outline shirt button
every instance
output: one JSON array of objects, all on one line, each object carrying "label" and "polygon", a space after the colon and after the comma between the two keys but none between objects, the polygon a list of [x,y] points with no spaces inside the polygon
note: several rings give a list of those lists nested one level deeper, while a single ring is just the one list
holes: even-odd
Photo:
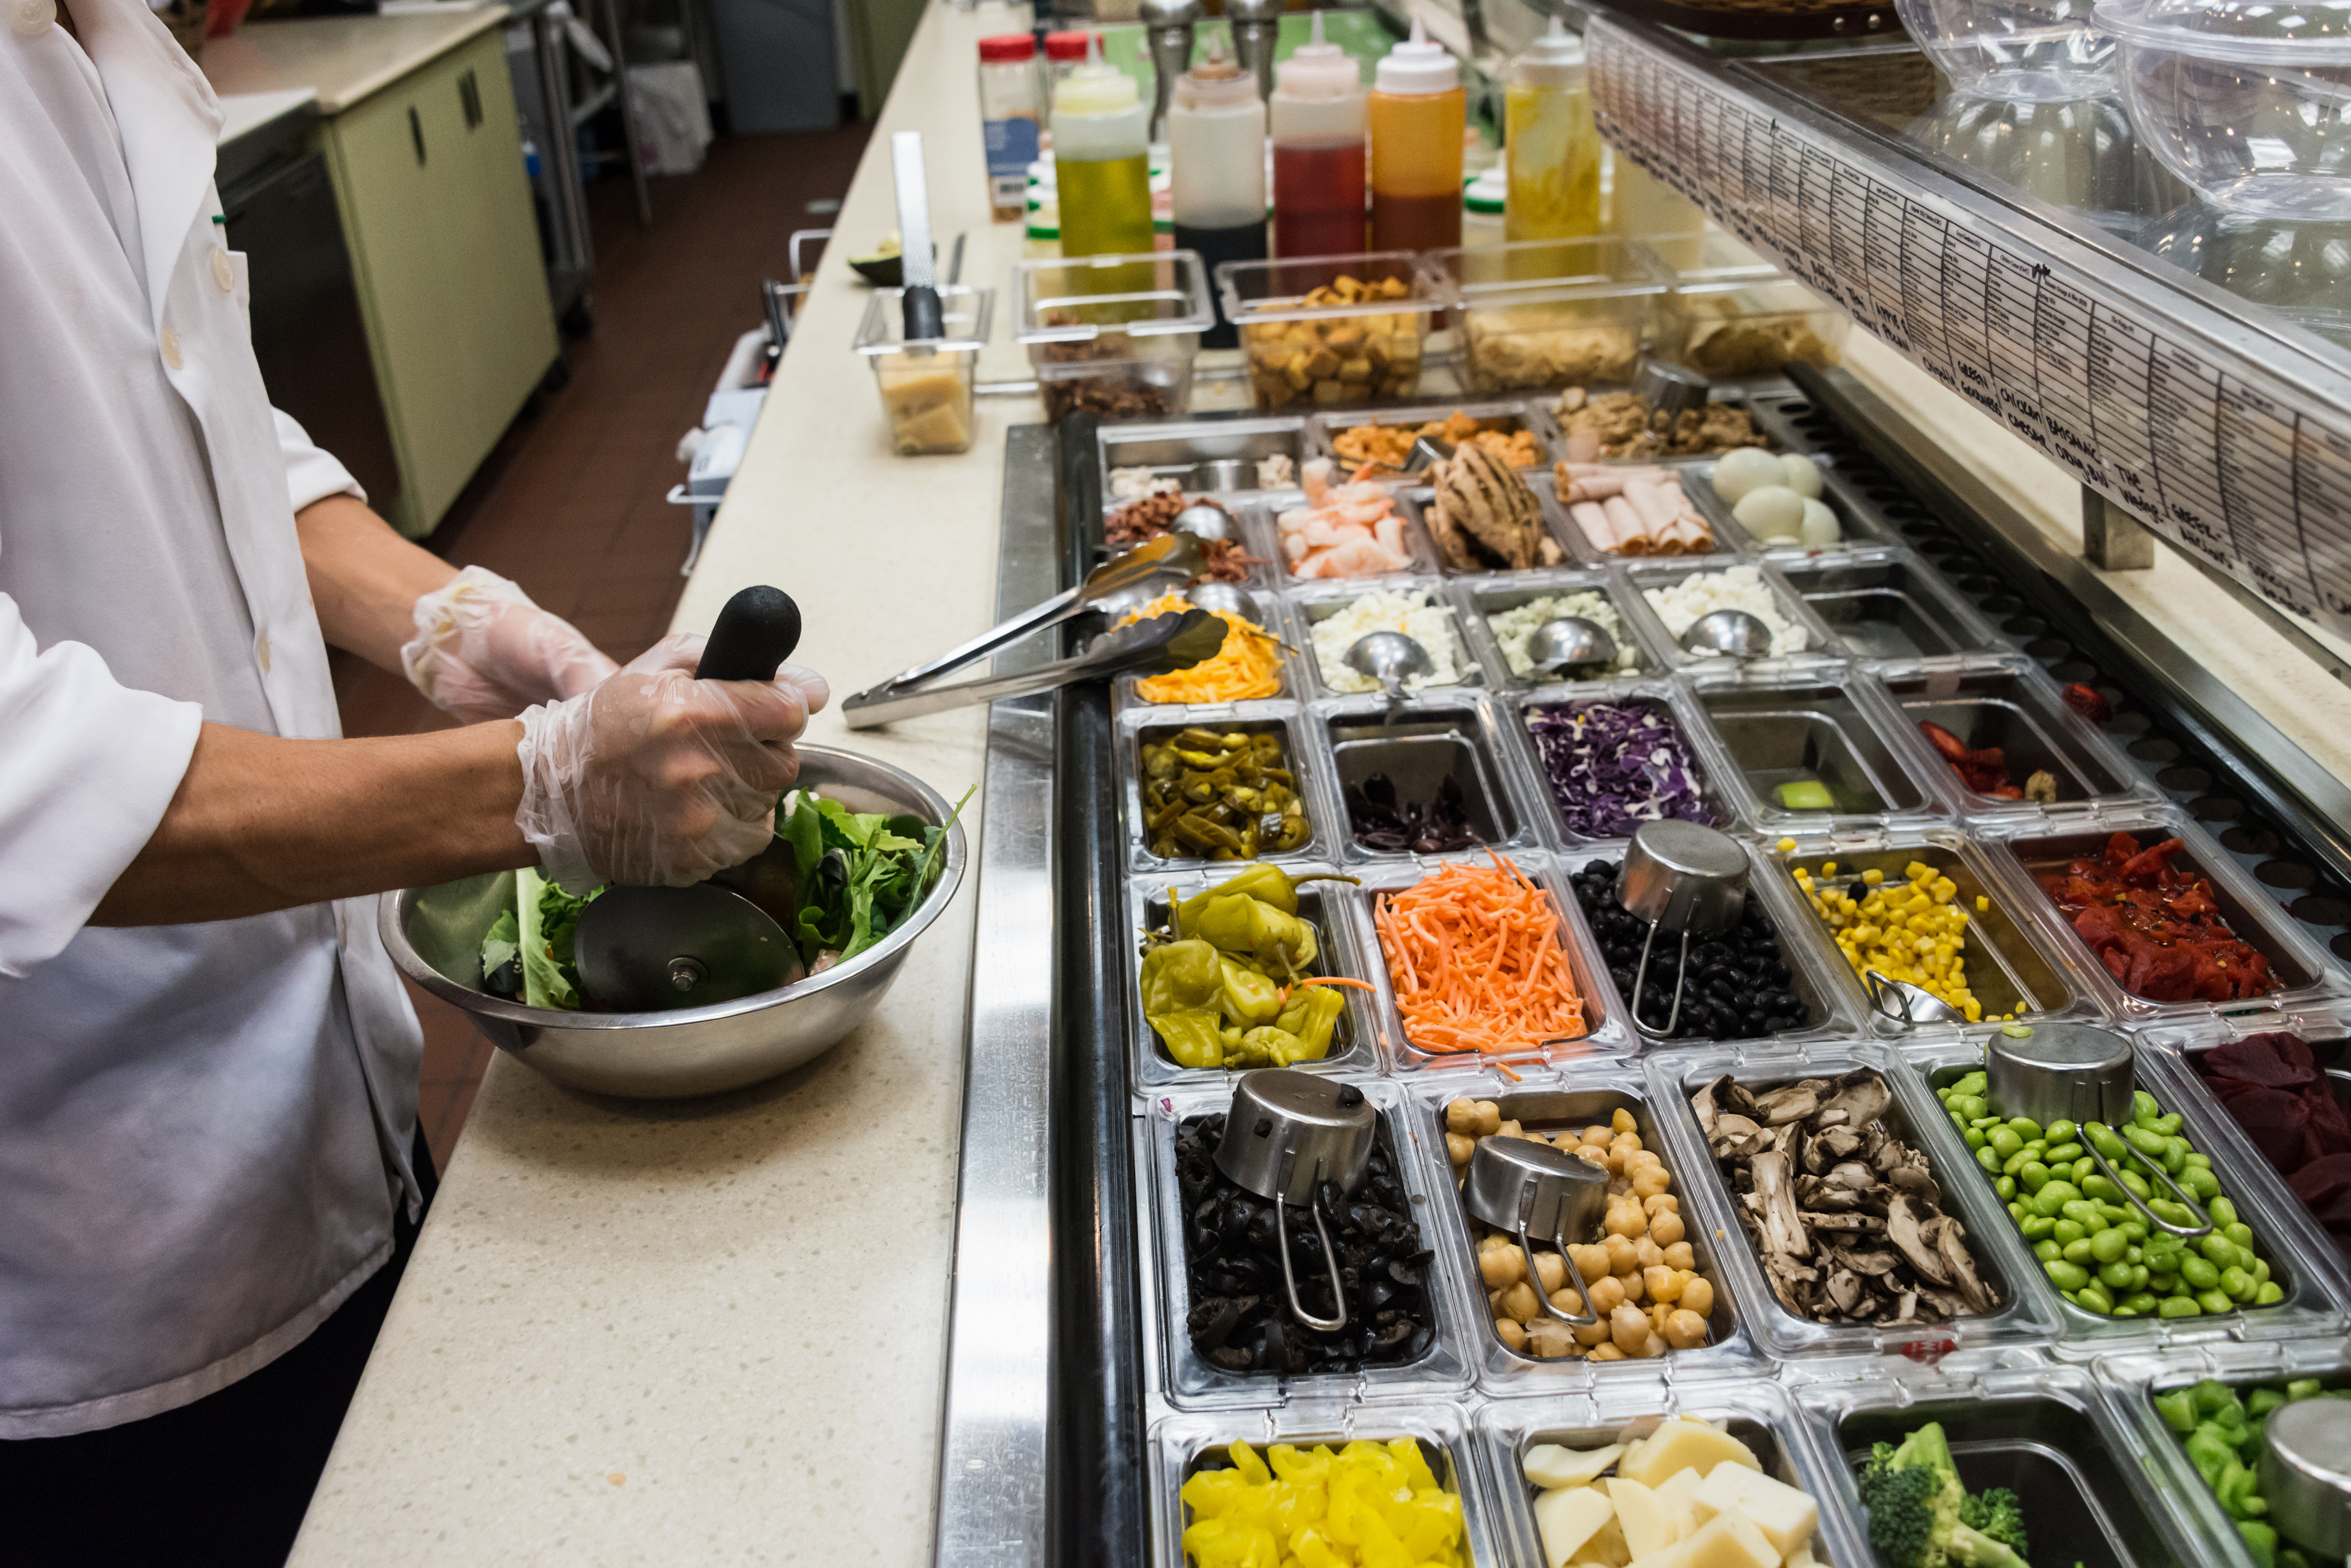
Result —
[{"label": "shirt button", "polygon": [[167,328],[162,329],[160,341],[162,357],[168,367],[174,371],[181,371],[183,362],[180,343],[175,332]]},{"label": "shirt button", "polygon": [[56,22],[56,6],[53,0],[6,0],[6,7],[12,30],[20,37],[32,37],[45,34]]},{"label": "shirt button", "polygon": [[225,292],[234,291],[235,275],[226,251],[215,246],[212,252],[210,264],[213,277],[219,288]]},{"label": "shirt button", "polygon": [[271,664],[271,652],[267,637],[264,634],[256,638],[256,653],[261,671],[266,676],[270,673]]}]

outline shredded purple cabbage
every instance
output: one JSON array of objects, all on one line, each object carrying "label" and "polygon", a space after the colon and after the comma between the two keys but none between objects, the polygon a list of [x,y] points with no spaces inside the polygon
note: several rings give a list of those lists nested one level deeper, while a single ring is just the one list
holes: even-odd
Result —
[{"label": "shredded purple cabbage", "polygon": [[1626,837],[1642,822],[1669,818],[1716,826],[1719,815],[1700,793],[1701,775],[1680,729],[1664,705],[1643,701],[1614,703],[1595,701],[1565,706],[1529,707],[1525,717],[1568,830],[1588,839]]}]

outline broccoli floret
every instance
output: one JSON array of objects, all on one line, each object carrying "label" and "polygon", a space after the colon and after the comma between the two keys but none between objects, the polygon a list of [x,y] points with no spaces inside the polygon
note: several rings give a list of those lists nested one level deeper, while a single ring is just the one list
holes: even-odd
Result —
[{"label": "broccoli floret", "polygon": [[[1971,1504],[1938,1423],[1930,1423],[1907,1435],[1898,1448],[1877,1443],[1857,1476],[1857,1486],[1869,1514],[1869,1540],[1889,1568],[2029,1568],[2018,1550],[1962,1517]],[[2011,1494],[1991,1494],[1995,1500],[1983,1517],[2004,1523],[2011,1517],[2020,1543],[2023,1525]],[[2002,1515],[1998,1495],[2007,1496],[2006,1513]]]},{"label": "broccoli floret", "polygon": [[2002,1543],[2022,1557],[2030,1554],[2020,1499],[2010,1488],[1992,1488],[1966,1497],[1959,1511],[1961,1522]]}]

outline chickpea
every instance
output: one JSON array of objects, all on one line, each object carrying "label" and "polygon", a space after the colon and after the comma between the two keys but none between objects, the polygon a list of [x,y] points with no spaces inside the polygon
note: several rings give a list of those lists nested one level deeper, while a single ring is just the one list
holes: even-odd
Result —
[{"label": "chickpea", "polygon": [[1479,1111],[1476,1103],[1465,1098],[1457,1098],[1447,1104],[1446,1111],[1446,1128],[1449,1134],[1474,1134],[1478,1129]]},{"label": "chickpea", "polygon": [[1651,1236],[1644,1235],[1635,1239],[1635,1260],[1645,1269],[1662,1265],[1665,1261],[1663,1249]]},{"label": "chickpea", "polygon": [[1631,1239],[1624,1236],[1613,1234],[1606,1238],[1604,1242],[1610,1260],[1609,1273],[1621,1276],[1633,1274],[1640,1265]]},{"label": "chickpea", "polygon": [[1678,1305],[1682,1311],[1703,1321],[1710,1316],[1714,1302],[1714,1287],[1703,1275],[1693,1275],[1683,1282]]},{"label": "chickpea", "polygon": [[1634,1196],[1644,1200],[1662,1194],[1670,1186],[1670,1177],[1661,1166],[1646,1166],[1633,1175],[1631,1189]]},{"label": "chickpea", "polygon": [[1578,1147],[1572,1152],[1588,1163],[1604,1169],[1607,1167],[1604,1151],[1594,1149],[1587,1145]]},{"label": "chickpea", "polygon": [[1613,1146],[1605,1151],[1604,1159],[1600,1163],[1604,1164],[1612,1176],[1621,1176],[1625,1175],[1625,1152]]},{"label": "chickpea", "polygon": [[1501,1308],[1505,1314],[1523,1322],[1531,1322],[1541,1317],[1541,1304],[1532,1289],[1522,1280],[1506,1290],[1502,1294]]},{"label": "chickpea", "polygon": [[1494,1326],[1498,1336],[1507,1347],[1515,1352],[1522,1352],[1527,1348],[1528,1335],[1524,1327],[1514,1320],[1500,1317],[1495,1321]]},{"label": "chickpea", "polygon": [[1556,1252],[1543,1252],[1536,1255],[1535,1260],[1538,1281],[1542,1291],[1547,1294],[1559,1291],[1566,1280],[1565,1261]]},{"label": "chickpea", "polygon": [[1696,1267],[1694,1250],[1687,1241],[1678,1241],[1664,1248],[1663,1260],[1667,1266],[1684,1271],[1694,1271]]},{"label": "chickpea", "polygon": [[1644,1197],[1641,1202],[1645,1212],[1653,1218],[1662,1213],[1678,1213],[1678,1197],[1669,1193],[1661,1193]]},{"label": "chickpea", "polygon": [[1574,1263],[1577,1270],[1589,1282],[1614,1273],[1606,1249],[1601,1245],[1572,1245],[1569,1249],[1569,1255]]},{"label": "chickpea", "polygon": [[1669,1314],[1663,1332],[1666,1343],[1674,1349],[1690,1349],[1702,1347],[1707,1342],[1707,1323],[1705,1318],[1697,1312],[1683,1308]]},{"label": "chickpea", "polygon": [[1498,1104],[1491,1101],[1479,1101],[1475,1103],[1477,1116],[1476,1132],[1480,1135],[1490,1135],[1499,1131],[1501,1120]]},{"label": "chickpea", "polygon": [[1624,1282],[1613,1276],[1605,1275],[1595,1279],[1586,1275],[1593,1310],[1604,1317],[1625,1302],[1627,1297]]},{"label": "chickpea", "polygon": [[1593,1361],[1617,1361],[1628,1359],[1625,1354],[1613,1343],[1603,1343],[1591,1349],[1587,1358]]},{"label": "chickpea", "polygon": [[1562,1288],[1552,1292],[1549,1299],[1552,1307],[1562,1313],[1578,1314],[1584,1310],[1582,1297],[1572,1288]]},{"label": "chickpea", "polygon": [[1663,1337],[1653,1329],[1646,1334],[1642,1348],[1635,1354],[1641,1358],[1654,1358],[1664,1355],[1668,1346]]},{"label": "chickpea", "polygon": [[1653,1167],[1663,1169],[1663,1160],[1652,1151],[1644,1148],[1630,1152],[1625,1158],[1627,1172],[1634,1172]]},{"label": "chickpea", "polygon": [[1624,1287],[1627,1301],[1637,1302],[1642,1301],[1646,1291],[1646,1284],[1641,1273],[1636,1270],[1626,1275],[1617,1276]]},{"label": "chickpea", "polygon": [[1629,1248],[1631,1236],[1646,1232],[1646,1220],[1637,1208],[1630,1205],[1614,1204],[1610,1206],[1604,1221],[1604,1228],[1609,1239],[1625,1239]]},{"label": "chickpea", "polygon": [[1638,1353],[1652,1334],[1646,1315],[1637,1308],[1627,1303],[1617,1308],[1609,1317],[1610,1337],[1618,1349],[1629,1356]]},{"label": "chickpea", "polygon": [[1572,1333],[1576,1343],[1589,1349],[1608,1344],[1610,1340],[1610,1322],[1604,1313],[1595,1323],[1573,1325]]},{"label": "chickpea", "polygon": [[1474,1155],[1476,1142],[1472,1137],[1462,1134],[1448,1131],[1446,1134],[1447,1152],[1451,1164],[1458,1167],[1467,1166]]},{"label": "chickpea", "polygon": [[1507,1244],[1481,1250],[1479,1259],[1480,1277],[1489,1289],[1506,1289],[1525,1278],[1524,1263],[1517,1247]]},{"label": "chickpea", "polygon": [[1519,1137],[1524,1135],[1524,1130],[1521,1123],[1515,1119],[1499,1121],[1497,1131],[1501,1135]]},{"label": "chickpea", "polygon": [[1614,1134],[1610,1127],[1596,1124],[1585,1127],[1580,1136],[1583,1144],[1605,1148]]},{"label": "chickpea", "polygon": [[1678,1300],[1681,1292],[1681,1279],[1677,1271],[1661,1265],[1647,1267],[1644,1271],[1644,1282],[1646,1294],[1654,1301],[1662,1304]]},{"label": "chickpea", "polygon": [[1671,1246],[1683,1242],[1687,1234],[1686,1222],[1677,1211],[1667,1210],[1661,1212],[1652,1212],[1649,1218],[1648,1235],[1662,1246]]},{"label": "chickpea", "polygon": [[1637,1133],[1628,1129],[1615,1133],[1610,1141],[1611,1151],[1622,1153],[1627,1156],[1643,1151],[1645,1146]]},{"label": "chickpea", "polygon": [[1637,1132],[1637,1123],[1628,1110],[1621,1107],[1614,1112],[1611,1121],[1611,1131],[1620,1134],[1629,1134]]},{"label": "chickpea", "polygon": [[1568,1325],[1560,1323],[1554,1320],[1542,1319],[1531,1325],[1527,1331],[1530,1348],[1538,1357],[1553,1358],[1575,1354],[1576,1341]]}]

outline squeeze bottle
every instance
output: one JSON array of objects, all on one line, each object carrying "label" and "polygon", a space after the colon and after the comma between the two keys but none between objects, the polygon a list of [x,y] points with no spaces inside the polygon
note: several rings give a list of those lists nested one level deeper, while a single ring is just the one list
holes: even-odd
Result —
[{"label": "squeeze bottle", "polygon": [[1427,41],[1422,23],[1416,18],[1410,38],[1397,45],[1379,62],[1368,104],[1371,142],[1372,243],[1373,250],[1421,250],[1456,246],[1460,244],[1466,96],[1458,82],[1457,63],[1442,46]]},{"label": "squeeze bottle", "polygon": [[[1266,256],[1265,105],[1259,99],[1255,77],[1212,53],[1211,57],[1176,79],[1167,123],[1175,246],[1196,251],[1211,275],[1221,262],[1261,260]],[[1238,340],[1218,302],[1217,326],[1203,337],[1204,347],[1233,347]]]},{"label": "squeeze bottle", "polygon": [[1313,15],[1311,39],[1275,68],[1277,84],[1269,100],[1274,172],[1275,250],[1281,257],[1354,254],[1365,249],[1365,176],[1366,99],[1357,65],[1337,46],[1325,42],[1322,13]]},{"label": "squeeze bottle", "polygon": [[1560,239],[1587,236],[1599,233],[1601,144],[1593,124],[1583,47],[1554,13],[1547,31],[1510,63],[1505,84],[1505,135],[1510,179],[1505,226],[1509,240]]},{"label": "squeeze bottle", "polygon": [[1151,252],[1155,246],[1146,154],[1146,110],[1133,78],[1100,59],[1100,34],[1094,34],[1086,63],[1073,69],[1059,87],[1051,113],[1062,255],[1067,257]]}]

